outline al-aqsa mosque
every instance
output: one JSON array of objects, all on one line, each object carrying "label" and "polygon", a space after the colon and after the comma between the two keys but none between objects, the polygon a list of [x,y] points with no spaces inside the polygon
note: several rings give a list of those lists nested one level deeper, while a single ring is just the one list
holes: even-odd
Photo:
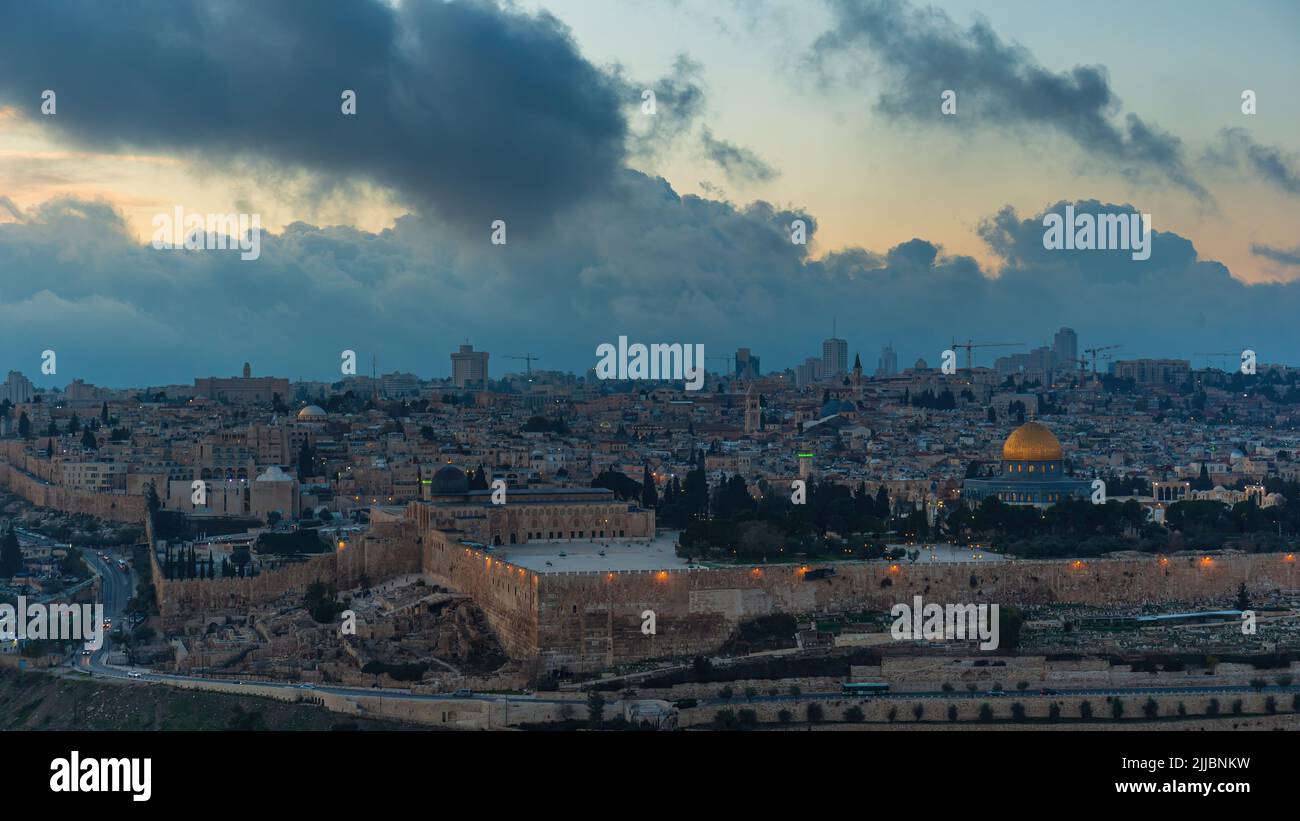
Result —
[{"label": "al-aqsa mosque", "polygon": [[1091,480],[1072,478],[1065,475],[1063,451],[1057,438],[1047,427],[1037,421],[1030,421],[1019,427],[1005,440],[999,469],[995,477],[967,479],[963,484],[963,498],[971,504],[978,504],[986,498],[997,498],[1008,504],[1048,506],[1073,498],[1090,498],[1092,489]]}]

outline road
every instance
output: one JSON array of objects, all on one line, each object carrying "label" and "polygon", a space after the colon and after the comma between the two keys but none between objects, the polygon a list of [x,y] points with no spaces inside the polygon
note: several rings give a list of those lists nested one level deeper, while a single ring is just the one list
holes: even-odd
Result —
[{"label": "road", "polygon": [[813,700],[846,700],[851,701],[876,699],[895,700],[940,700],[955,699],[1012,700],[1029,697],[1063,699],[1078,697],[1122,697],[1164,695],[1238,695],[1258,692],[1266,694],[1289,694],[1300,693],[1300,685],[1273,685],[1257,689],[1248,685],[1208,685],[1179,687],[1165,686],[1155,687],[1054,689],[1053,693],[1045,695],[1033,688],[1023,691],[1006,691],[998,696],[985,691],[933,691],[893,692],[869,695],[849,695],[838,691],[830,692],[806,693],[798,695],[756,695],[751,698],[740,696],[731,699],[713,698],[699,700],[700,705],[734,706],[752,703]]}]

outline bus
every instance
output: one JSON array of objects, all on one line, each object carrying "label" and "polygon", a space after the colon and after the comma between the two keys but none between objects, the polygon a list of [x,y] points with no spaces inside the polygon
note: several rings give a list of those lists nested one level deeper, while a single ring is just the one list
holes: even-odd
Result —
[{"label": "bus", "polygon": [[842,686],[842,693],[846,695],[855,695],[866,696],[888,694],[890,687],[889,683],[879,682],[849,682],[845,681]]}]

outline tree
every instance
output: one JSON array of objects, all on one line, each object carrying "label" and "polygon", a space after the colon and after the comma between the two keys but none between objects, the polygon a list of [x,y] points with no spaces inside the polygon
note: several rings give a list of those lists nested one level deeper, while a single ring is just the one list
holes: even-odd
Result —
[{"label": "tree", "polygon": [[98,444],[94,434],[88,427],[82,431],[81,444],[83,448],[94,451],[98,450]]},{"label": "tree", "polygon": [[18,425],[19,436],[24,439],[31,439],[31,423],[25,411],[20,414]]},{"label": "tree", "polygon": [[844,715],[844,720],[849,723],[862,723],[864,719],[864,712],[860,706],[854,705],[845,710]]},{"label": "tree", "polygon": [[80,421],[75,411],[71,416],[69,422],[68,421],[67,434],[74,435],[80,432],[81,428]]},{"label": "tree", "polygon": [[1245,611],[1250,609],[1250,602],[1244,581],[1239,584],[1235,606],[1237,610]]},{"label": "tree", "polygon": [[300,480],[304,480],[314,475],[314,458],[312,450],[308,442],[304,440],[300,449],[298,460],[298,472]]},{"label": "tree", "polygon": [[100,419],[103,424],[106,425],[108,424],[110,419],[106,400],[102,403],[101,410]]},{"label": "tree", "polygon": [[11,527],[0,542],[0,577],[8,578],[23,570],[23,562],[21,550],[16,536]]},{"label": "tree", "polygon": [[161,508],[161,502],[154,483],[151,479],[146,486],[146,504],[147,508],[151,513],[156,512]]},{"label": "tree", "polygon": [[1143,714],[1149,719],[1155,719],[1159,713],[1159,705],[1153,698],[1149,697],[1143,705]]},{"label": "tree", "polygon": [[641,500],[642,506],[647,509],[651,509],[657,507],[658,503],[657,492],[654,479],[652,473],[648,464],[646,464],[643,471],[642,494]]},{"label": "tree", "polygon": [[817,703],[811,703],[807,706],[806,713],[808,723],[817,723],[822,721],[824,717],[824,711],[821,705]]},{"label": "tree", "polygon": [[606,704],[605,700],[601,694],[594,690],[590,690],[588,696],[587,702],[588,720],[591,726],[598,726],[602,723],[604,710]]},{"label": "tree", "polygon": [[891,515],[891,509],[890,500],[885,485],[881,484],[876,495],[875,512],[876,517],[887,523]]}]

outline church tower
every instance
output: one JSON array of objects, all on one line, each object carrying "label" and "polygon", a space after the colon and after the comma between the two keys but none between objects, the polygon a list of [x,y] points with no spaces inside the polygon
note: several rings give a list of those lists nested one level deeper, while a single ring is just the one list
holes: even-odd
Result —
[{"label": "church tower", "polygon": [[850,380],[855,406],[863,401],[862,368],[859,355],[855,353],[855,358]]},{"label": "church tower", "polygon": [[746,390],[744,421],[744,434],[750,434],[761,431],[762,425],[761,395],[754,394],[752,384]]}]

